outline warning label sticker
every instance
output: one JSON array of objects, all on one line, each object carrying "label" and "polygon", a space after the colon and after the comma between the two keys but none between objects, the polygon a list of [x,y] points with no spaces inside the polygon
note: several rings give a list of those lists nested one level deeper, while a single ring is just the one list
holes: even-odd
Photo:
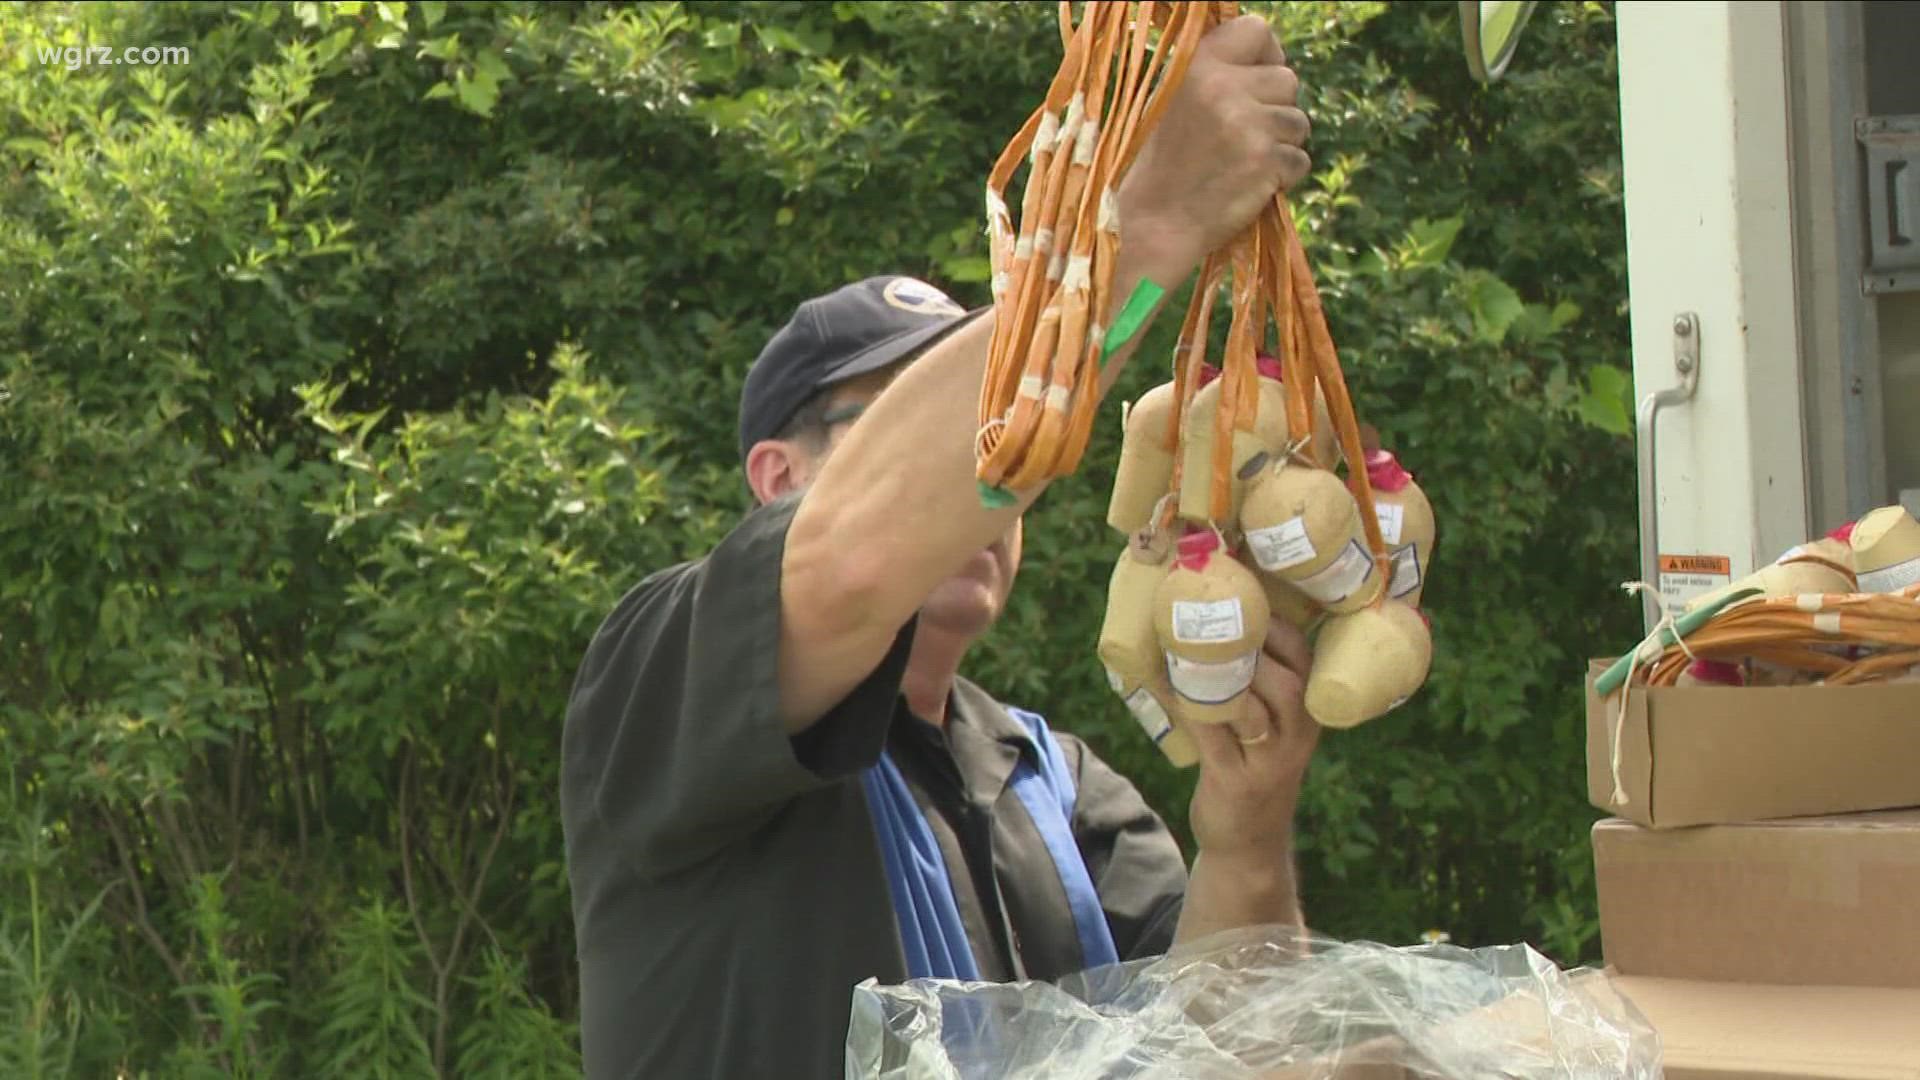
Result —
[{"label": "warning label sticker", "polygon": [[1732,584],[1730,557],[1711,555],[1659,555],[1659,573],[1658,588],[1669,607],[1678,607],[1705,593]]}]

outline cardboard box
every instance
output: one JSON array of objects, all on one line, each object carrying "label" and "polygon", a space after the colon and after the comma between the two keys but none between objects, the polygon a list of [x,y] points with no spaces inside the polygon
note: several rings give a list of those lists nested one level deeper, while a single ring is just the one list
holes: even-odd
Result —
[{"label": "cardboard box", "polygon": [[[1920,806],[1920,681],[1836,687],[1632,687],[1622,720],[1619,691],[1604,701],[1593,691],[1593,679],[1611,661],[1595,661],[1587,680],[1589,801],[1613,815],[1658,828],[1823,815]],[[1623,801],[1615,798],[1613,769],[1616,725]]]},{"label": "cardboard box", "polygon": [[1920,988],[1920,811],[1909,810],[1658,831],[1618,819],[1601,820],[1592,830],[1603,947],[1608,966],[1624,975],[1796,985],[1817,984]]},{"label": "cardboard box", "polygon": [[1611,981],[1647,1017],[1661,1037],[1665,1080],[1920,1080],[1920,990],[1847,987],[1789,987],[1673,980],[1619,975]]}]

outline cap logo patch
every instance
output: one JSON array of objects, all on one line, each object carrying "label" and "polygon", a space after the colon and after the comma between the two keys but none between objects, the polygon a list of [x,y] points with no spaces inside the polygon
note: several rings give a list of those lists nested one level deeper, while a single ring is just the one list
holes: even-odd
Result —
[{"label": "cap logo patch", "polygon": [[888,282],[883,291],[883,299],[892,307],[917,314],[932,316],[957,316],[966,314],[964,309],[945,294],[927,283],[911,278],[898,278]]}]

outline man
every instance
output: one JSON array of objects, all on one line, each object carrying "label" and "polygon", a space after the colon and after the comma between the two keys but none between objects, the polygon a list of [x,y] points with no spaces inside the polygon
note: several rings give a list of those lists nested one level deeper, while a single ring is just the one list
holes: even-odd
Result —
[{"label": "man", "polygon": [[[870,977],[892,984],[916,976],[1046,980],[1241,925],[1301,923],[1292,870],[1291,814],[1316,733],[1300,701],[1310,656],[1300,634],[1273,624],[1246,715],[1228,728],[1194,731],[1204,754],[1191,814],[1198,850],[1190,877],[1173,840],[1134,789],[1077,741],[957,675],[967,649],[1001,613],[1021,559],[1021,516],[1041,491],[1020,491],[1011,507],[984,507],[974,481],[974,436],[992,312],[969,318],[935,289],[907,278],[880,278],[805,303],[755,362],[740,403],[744,473],[760,504],[708,557],[652,575],[624,598],[591,644],[568,706],[561,792],[582,975],[582,1035],[589,1078],[841,1077],[852,987]],[[1308,169],[1296,80],[1267,24],[1250,16],[1216,28],[1196,53],[1183,88],[1120,190],[1118,297],[1147,279],[1170,291]],[[1103,373],[1105,395],[1132,350],[1122,350]]]}]

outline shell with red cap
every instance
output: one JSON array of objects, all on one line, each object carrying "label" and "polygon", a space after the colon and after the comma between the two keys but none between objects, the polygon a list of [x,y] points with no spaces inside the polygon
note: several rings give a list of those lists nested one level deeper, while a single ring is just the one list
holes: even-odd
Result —
[{"label": "shell with red cap", "polygon": [[1414,478],[1389,450],[1373,449],[1366,454],[1366,465],[1381,534],[1393,557],[1392,577],[1387,589],[1390,596],[1417,606],[1421,597],[1436,535],[1435,519],[1429,500]]},{"label": "shell with red cap", "polygon": [[1254,574],[1225,551],[1217,531],[1196,527],[1179,539],[1173,568],[1158,582],[1154,599],[1155,628],[1180,718],[1197,723],[1224,723],[1240,717],[1246,708],[1246,697],[1267,632],[1270,612],[1265,593]]}]

